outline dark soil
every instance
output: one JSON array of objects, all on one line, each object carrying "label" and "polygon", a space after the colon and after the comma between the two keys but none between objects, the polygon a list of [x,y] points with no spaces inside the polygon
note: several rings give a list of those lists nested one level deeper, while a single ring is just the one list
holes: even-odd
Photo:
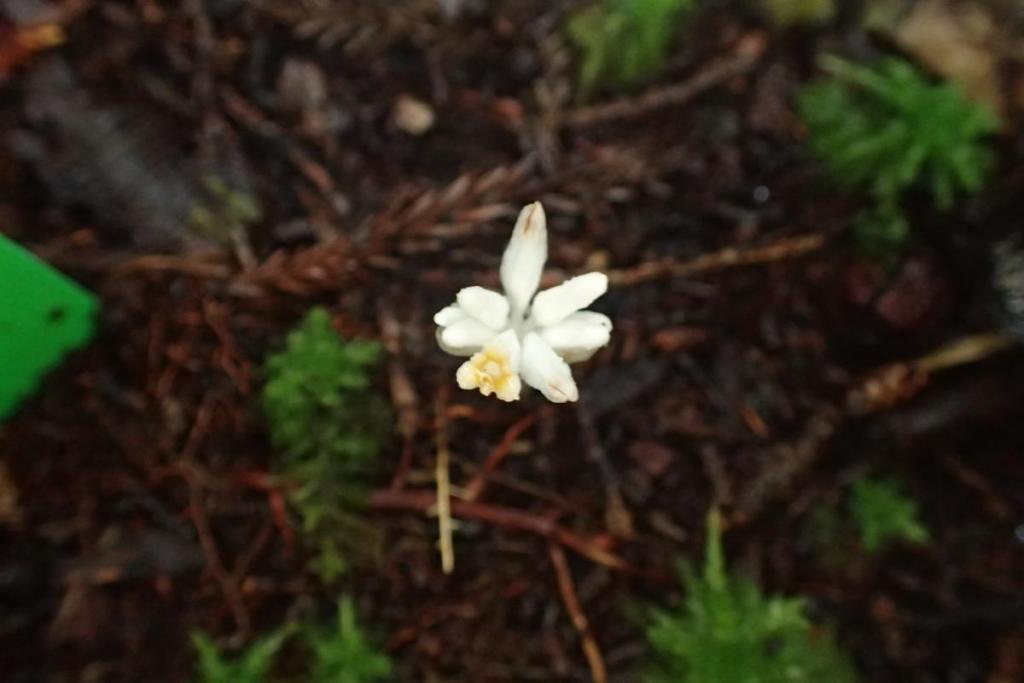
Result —
[{"label": "dark soil", "polygon": [[[1012,125],[1000,140],[1002,171],[989,191],[952,216],[919,215],[932,227],[888,272],[859,255],[848,234],[859,201],[833,192],[805,152],[790,101],[820,45],[863,45],[864,37],[846,26],[773,35],[731,2],[711,3],[644,100],[643,93],[607,93],[585,109],[572,101],[573,56],[557,31],[568,2],[467,0],[453,19],[426,0],[372,2],[84,0],[62,3],[1,1],[0,41],[0,228],[96,292],[104,303],[99,338],[64,364],[0,436],[0,585],[0,679],[7,681],[185,681],[192,675],[191,631],[203,629],[231,647],[294,618],[329,614],[339,589],[320,585],[269,473],[274,460],[255,401],[263,358],[312,304],[328,306],[343,336],[382,339],[390,352],[378,382],[399,407],[398,429],[382,460],[370,512],[385,541],[343,584],[408,681],[584,681],[593,676],[557,578],[562,556],[611,681],[630,681],[648,656],[637,605],[677,600],[676,561],[700,556],[705,513],[716,504],[727,514],[730,562],[773,592],[807,595],[815,618],[832,625],[867,681],[1021,682],[1024,675],[1024,354],[1016,348],[918,380],[898,372],[943,344],[1004,325],[985,270],[990,243],[1019,228],[1022,140]],[[613,287],[596,306],[616,323],[611,346],[575,370],[583,398],[577,406],[549,406],[535,392],[509,406],[454,387],[455,360],[436,349],[431,318],[463,285],[496,283],[496,266],[518,207],[539,198],[549,212],[552,278],[597,267],[611,272]],[[849,536],[826,562],[812,540],[814,510],[843,508],[842,485],[863,471],[899,478],[919,503],[933,542],[868,557]],[[505,439],[511,446],[478,499],[456,506],[455,572],[441,573],[432,503],[438,428],[452,447],[452,483],[465,486]],[[215,201],[210,176],[258,202],[262,218],[244,230],[219,213],[212,232],[196,228],[194,206]],[[405,96],[428,103],[437,120],[423,136],[403,131],[393,112]],[[60,22],[66,40],[50,50],[26,50],[18,40],[33,23]],[[621,95],[620,109],[599,110]]]}]

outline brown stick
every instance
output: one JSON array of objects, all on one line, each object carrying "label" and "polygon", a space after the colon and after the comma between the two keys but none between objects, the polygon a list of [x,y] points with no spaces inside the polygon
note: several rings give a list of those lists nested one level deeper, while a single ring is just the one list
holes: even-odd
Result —
[{"label": "brown stick", "polygon": [[442,390],[438,394],[435,404],[436,434],[436,463],[435,467],[436,489],[436,507],[439,526],[439,545],[443,572],[447,575],[452,573],[454,568],[453,527],[451,510],[450,477],[449,467],[450,455],[448,443],[448,425],[446,415],[448,390]]},{"label": "brown stick", "polygon": [[216,542],[203,499],[203,472],[195,463],[195,458],[203,441],[209,432],[212,421],[213,396],[206,394],[199,406],[190,432],[183,447],[175,470],[185,481],[189,494],[188,514],[194,525],[208,571],[220,587],[236,623],[236,636],[239,641],[246,640],[251,632],[251,620],[244,603],[236,578],[227,569]]},{"label": "brown stick", "polygon": [[189,507],[188,512],[196,531],[208,570],[220,587],[236,623],[236,638],[240,641],[246,640],[251,632],[251,620],[244,604],[240,589],[235,577],[226,568],[216,542],[203,501],[202,488],[193,470],[183,461],[181,471],[189,492]]},{"label": "brown stick", "polygon": [[752,35],[740,40],[734,55],[706,65],[690,78],[682,82],[650,91],[636,98],[623,98],[605,104],[577,109],[568,113],[564,120],[568,127],[584,127],[607,122],[637,118],[658,109],[684,104],[698,95],[722,83],[753,69],[759,61],[765,49],[765,42],[762,36]]},{"label": "brown stick", "polygon": [[609,275],[610,283],[618,286],[638,284],[661,278],[676,278],[689,277],[732,268],[763,264],[799,257],[822,248],[826,241],[822,234],[809,234],[785,238],[774,243],[742,250],[732,247],[699,256],[687,262],[661,261],[645,263],[633,268],[612,271]]},{"label": "brown stick", "polygon": [[208,253],[183,256],[157,254],[118,256],[100,262],[100,268],[109,268],[115,276],[128,276],[143,272],[154,272],[180,274],[199,279],[210,279],[219,280],[229,278],[233,271],[232,266],[219,254]]},{"label": "brown stick", "polygon": [[[622,559],[601,547],[597,540],[582,537],[558,525],[553,519],[542,517],[525,512],[497,506],[452,498],[450,502],[452,514],[457,517],[487,522],[506,529],[534,534],[558,543],[597,563],[610,568],[625,571],[630,569],[629,565]],[[437,501],[435,492],[427,490],[404,490],[380,489],[371,494],[368,505],[374,510],[405,510],[425,512],[435,507]]]},{"label": "brown stick", "polygon": [[549,553],[554,567],[561,596],[575,628],[580,633],[582,648],[590,669],[593,681],[597,683],[606,683],[608,678],[602,654],[590,628],[589,622],[579,602],[567,560],[561,547],[554,543],[549,543]]},{"label": "brown stick", "polygon": [[236,476],[239,482],[244,486],[258,490],[265,494],[275,524],[289,553],[293,551],[296,545],[295,532],[289,520],[285,494],[288,492],[288,484],[277,481],[271,476],[265,472],[255,471],[241,471]]},{"label": "brown stick", "polygon": [[982,333],[958,340],[908,363],[889,364],[867,374],[865,378],[848,390],[843,403],[822,403],[809,418],[803,433],[794,441],[777,445],[772,448],[763,468],[745,484],[745,490],[739,501],[735,521],[748,523],[760,514],[770,502],[804,478],[820,459],[828,441],[843,422],[850,417],[860,417],[888,410],[918,394],[927,384],[930,374],[967,363],[976,362],[1013,346],[1013,340],[1000,333]]},{"label": "brown stick", "polygon": [[507,456],[513,443],[528,429],[535,423],[539,417],[538,413],[532,413],[520,419],[507,430],[501,441],[491,452],[465,489],[465,499],[472,501],[477,500],[483,492],[487,484],[488,477],[494,472]]}]

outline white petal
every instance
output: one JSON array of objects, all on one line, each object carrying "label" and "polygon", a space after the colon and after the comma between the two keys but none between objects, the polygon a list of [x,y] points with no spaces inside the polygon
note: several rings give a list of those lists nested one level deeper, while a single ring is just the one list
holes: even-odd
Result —
[{"label": "white petal", "polygon": [[540,391],[551,401],[558,403],[578,401],[578,391],[567,363],[535,332],[526,334],[523,345],[520,371],[523,381]]},{"label": "white petal", "polygon": [[467,315],[465,311],[457,304],[451,304],[435,314],[433,318],[434,322],[439,326],[444,327],[450,326]]},{"label": "white petal", "polygon": [[436,332],[436,340],[440,348],[447,353],[457,356],[468,357],[479,351],[481,347],[479,344],[466,346],[453,346],[446,344],[442,337],[443,328],[438,328]]},{"label": "white petal", "polygon": [[457,296],[458,306],[466,313],[496,331],[505,327],[508,321],[509,311],[509,303],[506,297],[497,292],[477,286],[461,289]]},{"label": "white petal", "polygon": [[442,347],[458,349],[472,348],[479,349],[495,337],[495,331],[482,323],[470,317],[466,317],[439,331]]},{"label": "white petal", "polygon": [[552,326],[538,330],[540,335],[552,348],[557,353],[570,364],[589,359],[598,349],[608,344],[612,327],[610,319],[599,313],[588,311],[581,311],[571,315],[564,320]]},{"label": "white petal", "polygon": [[497,355],[506,359],[513,373],[518,373],[521,362],[521,344],[517,335],[514,330],[506,330],[494,338],[486,346],[484,350],[493,355]]},{"label": "white petal", "polygon": [[541,327],[546,327],[561,321],[573,313],[587,307],[607,291],[608,279],[604,273],[592,272],[569,279],[557,286],[539,293],[534,299],[531,316],[534,322]]},{"label": "white petal", "polygon": [[521,313],[525,311],[539,285],[542,272],[547,256],[547,240],[546,219],[543,207],[538,201],[523,208],[519,215],[510,240],[503,255],[500,271],[502,285],[514,311]]},{"label": "white petal", "polygon": [[485,396],[493,394],[503,401],[514,401],[519,399],[521,390],[521,380],[517,373],[520,362],[520,346],[518,338],[513,330],[508,330],[490,341],[483,349],[461,365],[456,374],[457,381],[460,388],[468,390],[477,389]]}]

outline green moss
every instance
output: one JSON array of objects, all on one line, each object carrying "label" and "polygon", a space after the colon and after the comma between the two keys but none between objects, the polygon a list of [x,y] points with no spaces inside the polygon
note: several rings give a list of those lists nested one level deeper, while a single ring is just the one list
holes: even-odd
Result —
[{"label": "green moss", "polygon": [[630,87],[654,76],[667,58],[673,40],[682,22],[696,10],[696,0],[602,0],[596,4],[582,10],[570,17],[566,32],[579,51],[578,90],[582,99],[587,99],[599,86]]},{"label": "green moss", "polygon": [[339,603],[336,620],[330,627],[321,629],[309,629],[305,631],[305,640],[312,654],[312,663],[309,683],[373,683],[386,680],[390,677],[392,666],[388,657],[376,649],[356,622],[355,608],[350,598],[345,598]]},{"label": "green moss", "polygon": [[905,495],[894,480],[861,478],[852,483],[849,507],[850,515],[855,524],[863,548],[869,553],[877,553],[893,542],[926,543],[929,539],[928,531],[920,521],[916,502]]},{"label": "green moss", "polygon": [[194,633],[192,639],[197,657],[197,683],[264,683],[269,680],[276,657],[289,638],[298,631],[307,648],[308,659],[307,674],[299,679],[307,683],[377,683],[391,679],[392,666],[389,658],[374,645],[357,621],[355,608],[352,599],[344,596],[339,603],[335,621],[326,627],[307,625],[289,625],[251,643],[234,657],[228,657],[203,633]]},{"label": "green moss", "polygon": [[263,683],[267,680],[275,658],[291,633],[291,629],[282,629],[252,643],[234,658],[226,657],[209,637],[202,633],[193,633],[192,639],[197,655],[197,683]]},{"label": "green moss", "polygon": [[976,192],[989,179],[994,158],[984,138],[997,130],[997,119],[991,111],[967,100],[953,84],[930,82],[921,72],[904,60],[891,58],[867,68],[832,56],[823,59],[823,67],[830,77],[805,87],[798,99],[798,109],[810,132],[810,146],[826,165],[835,181],[843,187],[867,191],[881,202],[898,202],[908,188],[917,185],[927,190],[940,208],[949,208],[958,194]]},{"label": "green moss", "polygon": [[862,252],[888,265],[910,238],[910,226],[901,208],[894,201],[884,201],[861,211],[855,218],[853,227],[856,240]]},{"label": "green moss", "polygon": [[641,678],[646,683],[816,683],[822,681],[833,683],[854,682],[856,678],[850,662],[839,650],[828,633],[814,628],[804,615],[804,602],[799,598],[764,596],[755,583],[727,574],[721,543],[720,523],[716,512],[708,518],[708,532],[703,571],[699,575],[688,566],[682,568],[682,577],[687,593],[684,605],[679,610],[654,610],[647,632],[647,639],[654,653],[651,667]]},{"label": "green moss", "polygon": [[373,387],[370,380],[382,354],[379,343],[340,340],[325,309],[313,309],[299,327],[288,335],[284,350],[269,357],[265,365],[266,382],[261,399],[273,444],[279,451],[278,469],[295,487],[290,500],[301,517],[303,533],[317,551],[312,566],[326,582],[336,579],[347,570],[349,551],[364,546],[371,531],[362,519],[361,509],[368,490],[368,478],[382,445],[393,428],[388,402]]},{"label": "green moss", "polygon": [[262,211],[254,196],[249,192],[231,187],[222,177],[214,175],[209,175],[202,178],[202,197],[191,206],[188,220],[190,231],[197,235],[225,243],[233,236],[244,231],[246,227],[262,219]]}]

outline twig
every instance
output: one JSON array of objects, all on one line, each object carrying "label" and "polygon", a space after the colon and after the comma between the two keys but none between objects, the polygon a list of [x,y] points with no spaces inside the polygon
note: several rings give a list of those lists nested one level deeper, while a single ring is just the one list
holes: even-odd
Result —
[{"label": "twig", "polygon": [[195,528],[206,563],[207,568],[220,588],[236,622],[235,640],[242,641],[247,639],[251,631],[251,622],[235,577],[228,572],[218,549],[202,498],[202,486],[199,481],[199,475],[187,462],[183,462],[180,471],[187,485],[189,496],[189,515]]},{"label": "twig", "polygon": [[203,501],[202,491],[205,474],[194,462],[195,455],[209,430],[212,419],[212,395],[206,394],[198,407],[194,422],[181,453],[179,464],[176,470],[186,482],[189,498],[188,512],[196,531],[208,570],[219,585],[236,622],[236,638],[241,641],[245,640],[251,631],[251,621],[235,578],[227,570],[217,546]]},{"label": "twig", "polygon": [[[499,471],[493,471],[487,478],[487,485],[501,486],[516,492],[551,504],[559,510],[564,512],[569,511],[575,506],[558,494],[532,482],[513,475]],[[463,457],[453,456],[453,462],[458,465],[461,470],[471,475],[475,475],[481,467],[477,464]],[[464,488],[459,498],[470,500],[465,488]]]},{"label": "twig", "polygon": [[449,468],[450,454],[447,435],[447,391],[440,391],[435,404],[436,434],[436,444],[437,454],[435,471],[436,483],[436,507],[439,525],[439,542],[443,572],[450,575],[454,568],[454,553],[452,539],[451,495],[450,489]]},{"label": "twig", "polygon": [[383,301],[378,313],[378,320],[383,343],[388,354],[388,376],[391,398],[397,414],[397,425],[399,433],[408,444],[415,436],[421,421],[419,413],[420,400],[415,390],[414,385],[402,360],[404,356],[402,345],[402,326],[391,310],[400,308],[398,300],[390,299]]},{"label": "twig", "polygon": [[202,313],[207,325],[214,333],[218,340],[220,347],[217,352],[217,361],[219,366],[232,382],[240,395],[245,396],[250,394],[251,383],[249,373],[250,368],[239,348],[228,324],[228,316],[223,307],[212,299],[204,297],[202,301]]},{"label": "twig", "polygon": [[650,91],[637,98],[624,98],[605,104],[577,109],[569,113],[563,121],[570,127],[584,127],[607,122],[637,118],[658,109],[684,104],[698,95],[718,85],[753,69],[759,62],[766,45],[762,35],[749,35],[739,42],[734,55],[705,65],[692,77],[680,83]]},{"label": "twig", "polygon": [[780,444],[772,448],[762,460],[765,464],[746,486],[738,501],[736,516],[732,521],[748,524],[765,509],[767,504],[793,488],[796,482],[806,475],[818,460],[827,442],[834,434],[843,417],[843,412],[832,403],[823,403],[817,408],[808,421],[802,433],[793,441]]},{"label": "twig", "polygon": [[259,555],[267,546],[272,538],[274,530],[274,524],[273,520],[264,520],[256,537],[242,556],[238,559],[232,572],[232,576],[235,583],[240,586],[247,575],[249,570],[253,563]]},{"label": "twig", "polygon": [[206,11],[202,0],[185,0],[184,4],[187,14],[192,17],[193,25],[195,56],[192,67],[193,79],[192,85],[193,97],[205,107],[209,107],[213,96],[214,85],[211,73],[211,62],[213,53],[215,49],[215,39],[213,26],[210,18]]},{"label": "twig", "polygon": [[[601,565],[618,570],[636,572],[624,560],[603,548],[597,539],[582,537],[558,525],[553,519],[542,517],[525,512],[456,498],[450,500],[451,513],[458,517],[490,523],[509,530],[531,533],[556,542]],[[371,494],[368,505],[374,510],[407,510],[423,512],[434,509],[438,502],[435,492],[424,490],[402,490],[380,489]]]},{"label": "twig", "polygon": [[622,538],[631,538],[635,535],[632,519],[621,493],[619,478],[613,467],[601,442],[589,404],[581,401],[577,406],[577,417],[586,447],[587,456],[589,460],[597,465],[604,484],[606,495],[606,505],[605,518],[609,529],[613,535]]},{"label": "twig", "polygon": [[225,263],[222,254],[204,253],[184,256],[153,254],[138,256],[131,256],[121,259],[116,258],[110,263],[103,263],[100,267],[109,268],[114,276],[126,276],[141,272],[166,272],[190,276],[199,279],[228,279],[232,273],[232,267]]},{"label": "twig", "polygon": [[986,332],[972,335],[958,339],[911,361],[888,364],[869,373],[847,394],[846,409],[851,415],[865,415],[891,409],[915,396],[929,384],[931,375],[958,366],[978,362],[1018,345],[1019,341],[1001,332]]},{"label": "twig", "polygon": [[221,87],[219,94],[225,110],[231,118],[255,133],[283,144],[286,156],[293,165],[321,194],[327,201],[327,206],[332,206],[331,196],[335,190],[335,182],[329,171],[321,164],[312,158],[292,137],[289,131],[267,118],[259,108],[248,101],[237,91],[229,87]]},{"label": "twig", "polygon": [[414,450],[413,441],[419,429],[421,418],[419,410],[420,401],[402,359],[403,355],[401,336],[401,325],[396,317],[390,312],[393,306],[386,303],[379,309],[378,318],[383,341],[388,354],[388,375],[391,398],[398,417],[397,422],[398,430],[403,439],[403,448],[400,460],[391,484],[392,488],[399,489],[404,486],[406,476],[411,468]]},{"label": "twig", "polygon": [[472,501],[478,499],[486,487],[490,476],[504,460],[510,451],[512,445],[522,434],[536,423],[539,416],[539,413],[532,413],[522,418],[509,427],[501,441],[490,453],[465,489],[465,499]]},{"label": "twig", "polygon": [[265,472],[257,471],[241,471],[236,476],[239,482],[243,485],[263,492],[267,497],[267,501],[271,511],[273,520],[280,533],[286,548],[289,553],[293,551],[296,544],[295,533],[289,521],[288,516],[287,504],[282,484]]},{"label": "twig", "polygon": [[565,555],[561,547],[554,543],[549,543],[549,554],[554,567],[561,596],[575,628],[580,635],[583,651],[588,663],[594,683],[607,683],[607,673],[602,654],[591,630],[589,622],[579,602]]},{"label": "twig", "polygon": [[984,333],[963,338],[929,353],[913,361],[889,364],[869,373],[847,392],[844,403],[823,403],[809,419],[802,435],[792,442],[781,444],[773,448],[762,469],[747,484],[738,504],[736,521],[749,522],[763,511],[768,503],[790,489],[814,467],[829,440],[845,419],[852,417],[861,417],[889,410],[915,396],[927,385],[931,374],[953,367],[981,360],[1013,346],[1016,340],[999,333]]},{"label": "twig", "polygon": [[1001,523],[1007,523],[1014,517],[1013,508],[999,492],[996,486],[984,475],[955,458],[949,455],[942,457],[941,461],[944,468],[952,474],[961,484],[978,493],[982,496],[982,505],[992,518]]},{"label": "twig", "polygon": [[180,459],[184,465],[190,466],[198,451],[199,447],[209,430],[212,419],[213,396],[205,393],[197,409],[195,418],[180,454]]},{"label": "twig", "polygon": [[609,278],[611,284],[619,286],[638,284],[661,278],[678,278],[695,276],[725,269],[770,263],[802,256],[822,248],[826,241],[823,235],[818,233],[785,238],[774,243],[742,250],[732,247],[708,254],[701,255],[687,262],[663,261],[645,263],[633,268],[611,271]]},{"label": "twig", "polygon": [[214,539],[212,529],[202,501],[201,489],[198,483],[191,477],[186,477],[189,493],[189,513],[195,527],[209,571],[220,586],[226,601],[233,614],[236,624],[238,640],[243,641],[247,638],[251,630],[251,622],[235,579],[226,569]]},{"label": "twig", "polygon": [[400,490],[405,487],[406,480],[412,467],[414,451],[412,441],[406,441],[403,446],[397,467],[391,481],[390,487],[395,490]]},{"label": "twig", "polygon": [[928,374],[953,367],[979,361],[996,354],[1019,343],[1017,339],[1001,332],[990,332],[971,335],[957,340],[913,361],[913,367],[915,371]]}]

